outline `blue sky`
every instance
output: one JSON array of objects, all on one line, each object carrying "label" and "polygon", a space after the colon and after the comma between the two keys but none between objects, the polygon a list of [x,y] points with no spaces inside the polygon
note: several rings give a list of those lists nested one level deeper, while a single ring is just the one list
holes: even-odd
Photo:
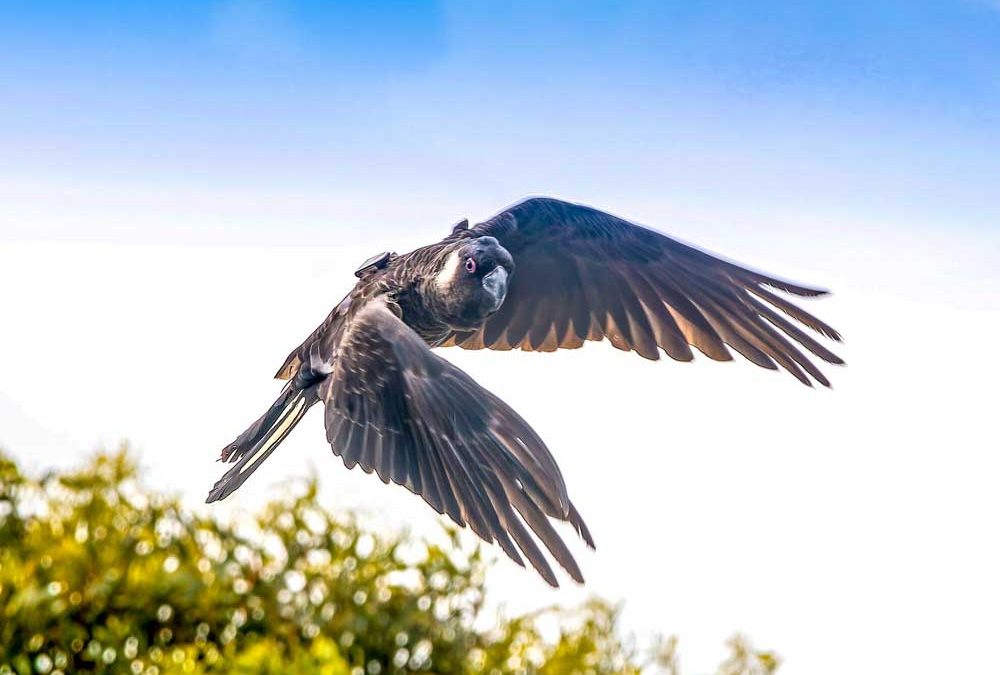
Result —
[{"label": "blue sky", "polygon": [[[349,287],[356,264],[385,248],[402,252],[437,238],[461,218],[481,219],[528,194],[549,194],[602,207],[781,276],[834,289],[835,295],[808,307],[844,333],[847,368],[831,371],[834,391],[808,391],[790,379],[740,363],[649,364],[599,344],[555,355],[441,352],[522,413],[547,441],[599,543],[596,554],[576,548],[589,585],[554,590],[502,560],[490,574],[494,596],[516,609],[584,599],[590,591],[624,601],[628,629],[680,633],[686,673],[712,672],[728,634],[737,628],[786,657],[786,674],[972,672],[993,656],[1000,599],[995,412],[1000,289],[1000,8],[996,1],[858,2],[291,3],[232,0],[224,2],[0,3],[0,443],[34,468],[75,463],[88,451],[128,438],[140,452],[151,484],[180,492],[196,508],[218,474],[217,452],[277,395],[269,374]],[[238,516],[281,478],[321,471],[325,500],[425,534],[438,532],[439,518],[415,498],[331,460],[318,416],[307,417],[273,460],[219,509]]]},{"label": "blue sky", "polygon": [[[759,212],[778,202],[786,208],[831,210],[861,205],[885,219],[912,218],[900,205],[919,198],[923,220],[960,215],[954,224],[987,227],[1000,215],[993,195],[1000,148],[1000,7],[991,2],[703,3],[639,2],[536,3],[292,3],[233,0],[213,3],[4,3],[0,8],[1,80],[0,133],[10,202],[35,201],[28,187],[88,177],[90,195],[71,197],[89,204],[120,184],[141,195],[152,190],[173,203],[209,184],[263,203],[280,197],[381,202],[365,212],[344,213],[355,225],[402,228],[412,219],[451,218],[476,205],[487,213],[527,193],[557,193],[586,199],[612,192],[626,203],[654,194],[697,211],[719,197]],[[276,244],[265,207],[252,219],[218,205],[211,212],[183,213],[173,227],[144,228],[141,237],[227,237],[257,226],[259,239]],[[135,238],[135,227],[83,219],[51,226],[58,236]],[[325,238],[332,215],[326,207],[283,225]],[[409,203],[409,211],[388,208],[390,199]],[[17,236],[32,236],[15,223]]]}]

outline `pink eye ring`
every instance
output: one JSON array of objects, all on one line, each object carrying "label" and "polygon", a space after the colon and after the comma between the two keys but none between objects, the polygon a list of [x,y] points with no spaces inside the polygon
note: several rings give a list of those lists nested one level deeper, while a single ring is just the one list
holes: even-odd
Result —
[{"label": "pink eye ring", "polygon": [[475,272],[477,268],[476,263],[474,259],[470,257],[466,259],[465,264],[465,268],[467,272],[471,274]]}]

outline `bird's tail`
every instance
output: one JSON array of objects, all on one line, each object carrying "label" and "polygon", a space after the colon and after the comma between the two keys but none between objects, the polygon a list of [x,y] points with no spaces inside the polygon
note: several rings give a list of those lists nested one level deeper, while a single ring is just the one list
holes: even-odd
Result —
[{"label": "bird's tail", "polygon": [[297,389],[290,383],[266,413],[231,443],[223,449],[220,460],[237,463],[224,474],[211,490],[206,501],[210,503],[223,499],[240,487],[250,475],[264,462],[302,418],[308,409],[318,400],[314,387],[306,389]]}]

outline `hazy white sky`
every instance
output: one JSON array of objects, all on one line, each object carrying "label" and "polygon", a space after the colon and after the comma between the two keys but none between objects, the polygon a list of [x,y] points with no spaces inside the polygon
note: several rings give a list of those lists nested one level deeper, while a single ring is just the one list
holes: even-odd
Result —
[{"label": "hazy white sky", "polygon": [[[711,669],[725,636],[737,627],[786,656],[789,673],[836,673],[861,658],[864,672],[931,672],[980,664],[991,654],[1000,592],[996,476],[1000,466],[994,433],[996,363],[991,338],[1000,327],[997,284],[988,275],[997,258],[980,237],[852,231],[818,244],[761,225],[751,243],[734,237],[734,246],[760,266],[831,284],[838,294],[812,305],[847,335],[848,369],[833,369],[834,391],[810,391],[790,379],[740,363],[652,364],[600,344],[557,355],[449,352],[445,354],[518,409],[548,441],[600,546],[594,555],[577,546],[589,585],[552,592],[539,579],[501,559],[492,580],[496,596],[515,608],[581,599],[590,591],[625,600],[627,626],[643,634],[657,629],[681,633],[690,673]],[[369,251],[360,247],[272,248],[20,242],[0,251],[0,285],[6,325],[0,368],[4,374],[0,411],[2,443],[36,468],[75,462],[88,450],[129,438],[141,452],[150,483],[179,491],[196,506],[220,472],[216,452],[267,405],[279,389],[268,377],[284,355],[350,284],[350,271]],[[269,484],[318,469],[330,504],[364,508],[382,521],[433,533],[438,517],[416,497],[344,468],[327,450],[319,415],[311,415],[251,483],[224,504],[227,509],[260,503]],[[380,245],[436,236],[442,226],[425,223]],[[941,273],[942,258],[963,263]],[[698,241],[697,227],[686,227],[681,234]]]},{"label": "hazy white sky", "polygon": [[[75,16],[72,6],[43,18],[8,10],[0,35],[19,50],[0,69],[10,86],[0,111],[0,296],[0,443],[34,468],[75,463],[92,449],[129,439],[141,453],[149,481],[198,505],[221,471],[217,452],[270,403],[280,387],[269,375],[346,291],[358,262],[386,248],[404,251],[443,235],[459,218],[481,219],[527,194],[549,194],[602,207],[781,276],[834,289],[833,297],[806,304],[844,333],[847,369],[832,368],[833,391],[814,390],[746,363],[650,363],[600,344],[556,355],[442,352],[517,409],[546,438],[599,545],[596,554],[574,547],[589,584],[550,591],[536,576],[500,559],[491,578],[494,595],[516,609],[601,595],[626,600],[626,628],[680,634],[686,673],[710,672],[722,656],[721,642],[737,628],[782,654],[788,675],[977,672],[992,661],[1000,628],[999,445],[996,439],[996,336],[1000,330],[1000,93],[995,70],[1000,12],[977,1],[922,9],[890,2],[876,12],[853,2],[829,16],[814,2],[789,13],[763,2],[745,10],[658,11],[658,3],[633,2],[571,16],[552,7],[525,13],[480,12],[460,3],[429,4],[426,12],[329,16],[330,26],[361,26],[332,47],[317,39],[317,5],[297,11],[282,3],[226,2],[207,13],[183,2],[177,14]],[[364,509],[376,520],[434,533],[439,518],[415,496],[343,467],[326,446],[320,415],[313,413],[248,485],[219,507],[227,511],[256,505],[281,478],[320,471],[328,504]]]}]

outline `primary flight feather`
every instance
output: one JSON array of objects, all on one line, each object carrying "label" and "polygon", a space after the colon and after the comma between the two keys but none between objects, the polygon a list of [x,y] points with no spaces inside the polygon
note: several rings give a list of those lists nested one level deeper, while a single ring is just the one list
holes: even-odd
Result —
[{"label": "primary flight feather", "polygon": [[783,368],[806,385],[830,383],[808,354],[833,365],[844,362],[796,323],[837,342],[841,338],[834,329],[775,292],[816,297],[826,291],[790,283],[731,263],[654,231],[592,208],[549,198],[532,197],[473,227],[463,220],[444,240],[403,255],[383,254],[361,266],[354,288],[300,346],[291,352],[275,376],[288,382],[268,411],[222,451],[222,459],[236,464],[215,484],[206,501],[215,502],[234,492],[269,456],[314,403],[324,402],[327,440],[349,469],[357,465],[387,482],[403,485],[461,526],[467,525],[486,542],[495,542],[521,566],[523,555],[551,586],[559,584],[535,537],[576,582],[584,581],[580,569],[549,519],[568,521],[591,548],[593,539],[569,496],[561,472],[545,444],[516,412],[430,348],[455,345],[467,349],[552,351],[606,338],[616,347],[655,360],[663,352],[677,360],[692,360],[692,346],[714,360],[732,360],[729,347],[763,368]]}]

